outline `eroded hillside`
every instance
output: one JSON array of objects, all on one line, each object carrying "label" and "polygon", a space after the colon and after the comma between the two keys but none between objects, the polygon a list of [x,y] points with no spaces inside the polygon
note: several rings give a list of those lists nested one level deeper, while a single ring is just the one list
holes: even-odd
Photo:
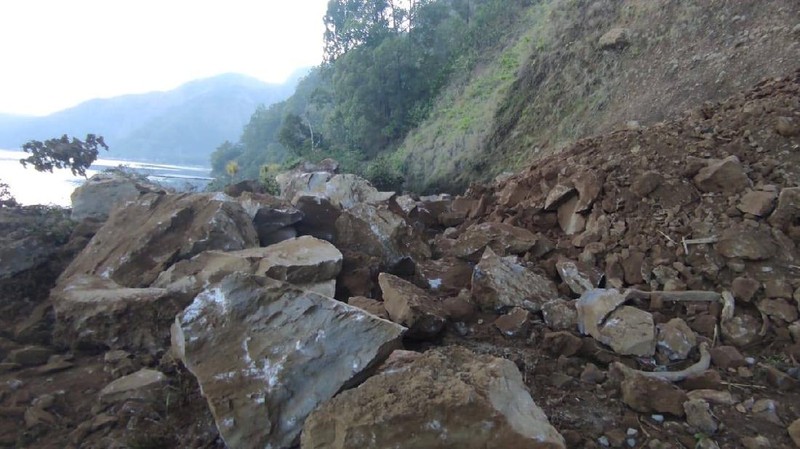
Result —
[{"label": "eroded hillside", "polygon": [[796,68],[800,47],[800,4],[792,0],[690,2],[625,0],[571,1],[542,1],[529,7],[516,36],[495,52],[484,54],[484,62],[465,76],[452,82],[439,98],[429,118],[407,136],[394,159],[402,168],[410,190],[421,191],[448,190],[457,191],[473,180],[484,180],[505,170],[522,168],[530,161],[555,152],[576,139],[625,127],[631,121],[645,126],[670,118],[697,104],[732,96],[763,78],[786,75]]}]

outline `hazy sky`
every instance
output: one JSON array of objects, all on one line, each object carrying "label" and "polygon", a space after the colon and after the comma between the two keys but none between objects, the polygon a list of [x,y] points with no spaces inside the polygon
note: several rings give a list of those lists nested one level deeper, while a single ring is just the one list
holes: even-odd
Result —
[{"label": "hazy sky", "polygon": [[63,109],[92,98],[170,89],[190,80],[231,72],[247,74],[269,82],[281,82],[297,68],[319,64],[322,56],[322,20],[328,0],[0,0],[0,113],[41,115]]}]

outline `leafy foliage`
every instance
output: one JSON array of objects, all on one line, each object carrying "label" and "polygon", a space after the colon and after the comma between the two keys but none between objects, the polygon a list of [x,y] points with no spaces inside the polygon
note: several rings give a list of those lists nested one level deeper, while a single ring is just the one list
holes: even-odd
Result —
[{"label": "leafy foliage", "polygon": [[[259,168],[267,164],[280,164],[290,157],[302,157],[313,162],[329,157],[339,161],[343,170],[374,178],[377,184],[398,189],[403,181],[404,163],[379,159],[396,150],[413,129],[426,119],[444,86],[471,70],[480,61],[482,52],[500,44],[520,12],[531,4],[529,0],[330,0],[325,18],[325,62],[300,82],[294,95],[284,102],[257,110],[245,127],[238,143],[220,146],[212,157],[213,175],[224,176],[224,155],[233,156],[241,168],[235,177],[252,179],[260,175]],[[238,155],[231,148],[242,149]]]},{"label": "leafy foliage", "polygon": [[86,176],[85,172],[97,158],[100,147],[106,150],[110,149],[105,143],[103,137],[92,134],[87,135],[84,142],[74,137],[70,139],[66,134],[59,138],[50,139],[43,142],[33,139],[22,146],[23,151],[32,155],[19,161],[25,168],[29,163],[38,171],[42,172],[47,171],[52,173],[54,168],[62,169],[69,168],[74,175]]},{"label": "leafy foliage", "polygon": [[8,184],[4,183],[5,182],[0,181],[0,207],[15,207],[19,205],[13,195],[10,193]]}]

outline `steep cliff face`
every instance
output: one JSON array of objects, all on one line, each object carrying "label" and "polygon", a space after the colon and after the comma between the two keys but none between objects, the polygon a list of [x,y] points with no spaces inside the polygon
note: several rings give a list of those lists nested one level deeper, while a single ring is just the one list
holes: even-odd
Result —
[{"label": "steep cliff face", "polygon": [[576,139],[630,126],[653,124],[706,101],[716,101],[738,93],[764,78],[786,75],[796,68],[796,56],[800,51],[800,4],[791,0],[690,2],[623,0],[558,0],[538,2],[530,7],[527,15],[519,18],[517,37],[491,54],[484,55],[483,63],[454,83],[441,95],[428,119],[407,137],[396,156],[413,191],[460,190],[473,180],[485,180],[505,170],[521,168],[543,156],[554,153]]}]

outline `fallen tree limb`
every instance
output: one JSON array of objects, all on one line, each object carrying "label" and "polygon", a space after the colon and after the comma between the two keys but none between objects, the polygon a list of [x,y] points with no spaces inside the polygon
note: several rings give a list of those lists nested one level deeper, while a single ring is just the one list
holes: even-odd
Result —
[{"label": "fallen tree limb", "polygon": [[718,293],[711,291],[701,291],[697,290],[683,291],[654,291],[650,292],[634,289],[630,289],[625,291],[627,299],[650,299],[656,297],[662,301],[683,302],[721,302],[723,296]]},{"label": "fallen tree limb", "polygon": [[627,378],[630,375],[639,375],[650,378],[654,378],[672,382],[676,382],[684,380],[693,375],[697,375],[702,373],[709,369],[711,358],[707,343],[703,342],[699,346],[701,356],[698,362],[685,369],[680,371],[652,372],[637,370],[631,368],[619,362],[615,362],[613,366],[620,370]]}]

